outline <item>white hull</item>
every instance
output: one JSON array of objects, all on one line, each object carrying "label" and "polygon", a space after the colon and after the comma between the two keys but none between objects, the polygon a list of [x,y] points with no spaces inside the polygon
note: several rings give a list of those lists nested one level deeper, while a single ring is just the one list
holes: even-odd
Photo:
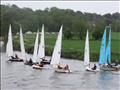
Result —
[{"label": "white hull", "polygon": [[86,71],[93,72],[99,72],[101,70],[98,69],[94,70],[90,69],[86,69]]},{"label": "white hull", "polygon": [[114,67],[100,67],[100,70],[109,71],[113,71],[120,70],[118,68]]},{"label": "white hull", "polygon": [[45,67],[41,67],[38,65],[32,65],[33,69],[43,69]]},{"label": "white hull", "polygon": [[23,62],[23,59],[19,59],[18,57],[18,59],[16,58],[14,59],[9,59],[9,61],[16,62]]},{"label": "white hull", "polygon": [[120,65],[116,65],[118,66],[114,66],[112,67],[116,68],[120,69]]},{"label": "white hull", "polygon": [[99,72],[100,70],[99,69],[93,70],[90,68],[88,67],[84,70],[91,72]]},{"label": "white hull", "polygon": [[69,70],[59,69],[55,69],[55,72],[62,73],[71,73],[73,71]]}]

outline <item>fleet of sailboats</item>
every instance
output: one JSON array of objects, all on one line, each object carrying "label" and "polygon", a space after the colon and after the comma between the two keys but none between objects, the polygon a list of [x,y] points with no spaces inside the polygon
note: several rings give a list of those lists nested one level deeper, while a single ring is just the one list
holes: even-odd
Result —
[{"label": "fleet of sailboats", "polygon": [[[20,24],[20,42],[21,54],[21,58],[15,57],[15,55],[13,49],[12,35],[11,24],[9,27],[8,37],[8,41],[6,47],[6,52],[8,56],[10,61],[25,61],[23,62],[27,65],[32,65],[33,67],[33,68],[37,69],[41,69],[45,68],[43,66],[45,64],[50,64],[55,72],[64,73],[72,72],[69,68],[69,66],[67,65],[63,67],[61,64],[61,53],[62,37],[63,25],[62,25],[58,34],[58,35],[54,48],[51,60],[45,60],[45,49],[44,32],[44,25],[42,25],[41,35],[39,39],[39,29],[36,35],[35,43],[34,47],[33,56],[28,62],[27,60],[27,56],[25,50],[24,41],[23,37],[22,28]],[[98,61],[100,68],[100,70],[108,70],[111,71],[109,70],[114,70],[118,67],[115,66],[109,67],[107,65],[111,64],[111,27],[109,26],[107,26],[104,31],[104,33],[102,39],[100,52],[99,63]],[[87,29],[85,44],[84,57],[84,62],[85,70],[87,71],[94,72],[99,71],[99,70],[97,67],[94,71],[90,66],[90,59],[89,42],[89,33]],[[109,28],[109,33],[108,44],[106,44],[106,33]],[[39,40],[40,38],[40,42],[39,44]],[[42,67],[41,65],[42,64]]]},{"label": "fleet of sailboats", "polygon": [[44,60],[45,58],[45,49],[44,36],[44,26],[43,24],[42,28],[40,40],[38,52],[38,58],[39,62],[41,62],[43,58]]},{"label": "fleet of sailboats", "polygon": [[[46,60],[45,57],[45,48],[44,35],[44,25],[42,25],[42,29],[41,33],[40,42],[38,46],[39,37],[38,39],[39,35],[38,33],[40,32],[37,33],[36,40],[34,48],[34,52],[33,56],[34,58],[32,59],[35,59],[35,62],[34,61],[32,62],[36,63],[38,64],[34,64],[33,67],[35,69],[40,69],[44,68],[43,65],[46,64],[50,64],[50,61]],[[37,50],[38,50],[38,51],[37,52]]]}]

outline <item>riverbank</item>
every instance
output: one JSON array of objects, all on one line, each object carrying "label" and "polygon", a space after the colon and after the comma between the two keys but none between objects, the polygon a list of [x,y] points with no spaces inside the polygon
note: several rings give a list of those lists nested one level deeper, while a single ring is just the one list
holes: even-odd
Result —
[{"label": "riverbank", "polygon": [[[85,42],[84,40],[75,39],[69,40],[64,39],[64,38],[63,36],[62,43],[62,57],[67,58],[76,59],[83,60],[84,56],[84,52]],[[120,44],[120,40],[119,35],[120,33],[112,33],[112,38],[111,53],[111,57],[112,61],[120,61],[120,50],[119,46]],[[90,60],[93,61],[98,61],[99,59],[99,54],[101,43],[101,41],[99,40],[93,40],[91,37],[90,40]],[[51,56],[52,56],[53,49],[55,44],[56,39],[56,35],[54,34],[47,34],[49,35],[45,35],[45,51],[46,55]],[[33,52],[35,40],[36,34],[25,34],[24,36],[25,46],[26,52],[30,53],[32,54]],[[19,36],[14,36],[13,43],[15,51],[16,50],[20,50],[19,40]]]}]

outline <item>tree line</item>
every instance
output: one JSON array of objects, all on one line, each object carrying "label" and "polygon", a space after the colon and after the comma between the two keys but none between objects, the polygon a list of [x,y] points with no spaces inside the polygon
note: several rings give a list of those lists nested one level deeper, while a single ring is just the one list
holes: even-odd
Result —
[{"label": "tree line", "polygon": [[13,35],[14,33],[15,35],[18,31],[19,33],[19,24],[21,24],[23,29],[23,33],[27,32],[28,31],[36,32],[39,27],[40,31],[43,23],[45,26],[45,31],[48,32],[58,32],[60,28],[61,25],[63,24],[64,27],[63,34],[66,39],[83,39],[87,29],[88,29],[91,34],[92,32],[92,38],[97,40],[101,39],[105,26],[111,24],[112,28],[112,31],[117,32],[119,32],[120,30],[120,13],[116,12],[117,13],[101,15],[94,13],[84,13],[80,11],[76,11],[76,12],[70,9],[60,9],[56,7],[48,8],[47,8],[43,10],[36,10],[34,11],[30,8],[19,8],[18,6],[14,5],[0,5],[1,11],[1,16],[0,20],[1,22],[0,29],[1,31],[0,36],[5,37],[7,37],[8,29],[10,23],[12,26]]}]

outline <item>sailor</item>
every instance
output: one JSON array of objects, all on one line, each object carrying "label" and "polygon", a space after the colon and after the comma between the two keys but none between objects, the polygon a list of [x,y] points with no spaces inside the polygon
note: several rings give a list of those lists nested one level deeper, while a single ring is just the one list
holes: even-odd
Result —
[{"label": "sailor", "polygon": [[117,63],[116,61],[114,66],[118,66],[118,61]]},{"label": "sailor", "polygon": [[15,58],[18,59],[17,53],[16,55],[15,53]]},{"label": "sailor", "polygon": [[109,62],[107,66],[108,68],[112,68],[112,66]]},{"label": "sailor", "polygon": [[64,69],[59,65],[58,65],[58,69]]},{"label": "sailor", "polygon": [[69,70],[69,66],[67,64],[64,68],[64,70]]},{"label": "sailor", "polygon": [[41,67],[45,66],[43,65],[45,64],[41,62],[39,65]]},{"label": "sailor", "polygon": [[42,59],[42,61],[48,61],[44,59],[46,58],[44,57],[40,59]]},{"label": "sailor", "polygon": [[15,59],[12,55],[11,58],[11,59]]},{"label": "sailor", "polygon": [[29,63],[32,64],[33,63],[31,58],[30,57]]},{"label": "sailor", "polygon": [[93,66],[92,70],[96,70],[97,68],[96,64],[94,64],[94,68]]}]

